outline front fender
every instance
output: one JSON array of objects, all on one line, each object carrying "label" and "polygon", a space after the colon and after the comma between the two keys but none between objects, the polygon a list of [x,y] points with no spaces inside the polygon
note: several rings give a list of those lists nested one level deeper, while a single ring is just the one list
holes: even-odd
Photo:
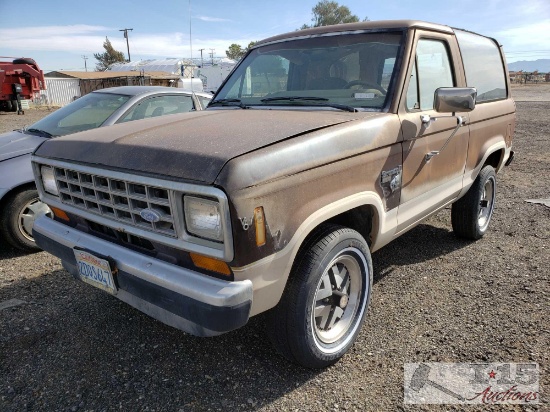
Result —
[{"label": "front fender", "polygon": [[9,159],[0,162],[0,200],[14,189],[23,185],[30,183],[34,183],[34,177],[31,165],[31,154],[27,154]]},{"label": "front fender", "polygon": [[320,225],[333,217],[358,207],[368,205],[376,209],[378,231],[373,241],[371,250],[375,250],[390,242],[393,238],[395,233],[397,220],[397,208],[386,211],[382,201],[377,193],[371,192],[361,192],[336,201],[319,209],[307,218],[298,228],[286,246],[280,251],[248,265],[241,267],[231,267],[236,280],[252,280],[254,296],[251,315],[258,314],[275,306],[279,301],[283,293],[296,256],[301,246],[310,233]]}]

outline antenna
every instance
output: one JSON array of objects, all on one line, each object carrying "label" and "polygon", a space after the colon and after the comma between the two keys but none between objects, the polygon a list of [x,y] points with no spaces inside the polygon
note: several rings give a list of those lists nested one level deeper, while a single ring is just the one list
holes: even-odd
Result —
[{"label": "antenna", "polygon": [[192,21],[191,14],[191,0],[189,0],[189,21],[190,39],[190,58],[192,62],[192,30],[191,19]]}]

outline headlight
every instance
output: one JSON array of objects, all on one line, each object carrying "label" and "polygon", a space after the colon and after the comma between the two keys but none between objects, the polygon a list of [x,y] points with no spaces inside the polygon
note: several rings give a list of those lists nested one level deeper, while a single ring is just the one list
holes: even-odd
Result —
[{"label": "headlight", "polygon": [[53,168],[49,166],[41,166],[41,174],[43,186],[45,191],[53,195],[58,196],[59,194],[55,180]]},{"label": "headlight", "polygon": [[213,240],[222,241],[223,237],[220,204],[215,201],[188,196],[184,196],[184,205],[185,221],[188,232],[201,237]]}]

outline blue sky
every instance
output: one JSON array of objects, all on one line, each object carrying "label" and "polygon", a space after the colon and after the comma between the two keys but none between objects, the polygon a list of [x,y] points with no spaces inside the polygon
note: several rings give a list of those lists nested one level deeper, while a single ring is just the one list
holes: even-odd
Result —
[{"label": "blue sky", "polygon": [[[212,0],[164,0],[160,1],[126,0],[94,0],[85,2],[72,0],[28,0],[24,2],[12,0],[0,0],[0,56],[33,57],[45,71],[58,70],[84,70],[84,55],[88,56],[88,69],[96,67],[93,53],[103,52],[103,41],[107,35],[114,47],[126,54],[126,43],[119,29],[134,28],[129,34],[131,60],[174,57],[190,57],[190,20],[193,57],[200,57],[199,49],[204,48],[205,58],[212,48],[216,57],[222,57],[230,44],[235,43],[245,46],[251,41],[294,30],[303,24],[311,22],[311,10],[318,0],[279,0],[275,1],[249,0],[218,1]],[[392,19],[418,19],[466,29],[497,38],[504,45],[508,62],[550,58],[550,0],[458,0],[454,2],[437,0],[387,0],[383,1],[343,0],[339,4],[347,6],[362,19],[367,17],[371,20]]]}]

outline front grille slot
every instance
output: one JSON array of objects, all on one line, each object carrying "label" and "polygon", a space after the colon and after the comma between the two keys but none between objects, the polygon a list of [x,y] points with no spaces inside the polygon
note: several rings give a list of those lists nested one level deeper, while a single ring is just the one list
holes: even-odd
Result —
[{"label": "front grille slot", "polygon": [[[174,213],[170,198],[169,190],[144,184],[61,168],[55,166],[55,175],[60,193],[60,199],[64,203],[106,218],[115,221],[120,221],[132,226],[175,238],[177,235],[174,224]],[[144,209],[153,210],[161,219],[157,222],[150,222],[144,219],[140,214]]]}]

